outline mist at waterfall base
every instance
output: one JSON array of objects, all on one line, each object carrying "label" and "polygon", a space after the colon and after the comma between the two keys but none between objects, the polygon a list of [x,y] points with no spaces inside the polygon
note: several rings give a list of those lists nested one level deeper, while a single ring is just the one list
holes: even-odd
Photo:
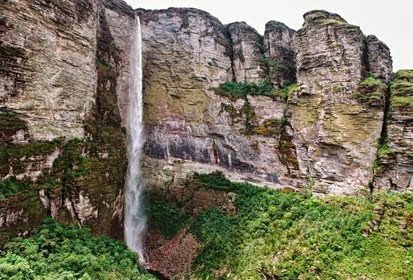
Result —
[{"label": "mist at waterfall base", "polygon": [[127,246],[133,251],[138,254],[141,264],[145,263],[143,252],[143,237],[146,227],[146,219],[142,203],[143,189],[141,182],[141,164],[140,160],[144,141],[143,128],[143,108],[142,85],[142,47],[140,21],[138,17],[136,17],[135,31],[131,51],[131,70],[129,94],[129,108],[127,128],[128,140],[128,167],[125,188],[125,208],[124,235]]}]

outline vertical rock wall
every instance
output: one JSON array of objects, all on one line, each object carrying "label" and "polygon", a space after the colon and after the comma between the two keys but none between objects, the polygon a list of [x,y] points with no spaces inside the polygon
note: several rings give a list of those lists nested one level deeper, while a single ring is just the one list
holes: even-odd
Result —
[{"label": "vertical rock wall", "polygon": [[40,139],[49,140],[59,137],[83,137],[84,133],[82,121],[90,112],[95,99],[96,77],[95,61],[96,43],[96,33],[98,21],[97,12],[97,0],[77,1],[2,1],[0,9],[2,10],[0,44],[1,51],[0,106],[5,106],[10,109],[21,114],[21,118],[27,122],[28,130],[33,139]]},{"label": "vertical rock wall", "polygon": [[375,167],[375,188],[390,190],[413,190],[413,151],[412,147],[413,143],[413,70],[401,70],[396,73],[395,78],[390,87],[389,111],[386,119],[387,123],[386,130],[386,138],[378,150]]},{"label": "vertical rock wall", "polygon": [[[18,191],[0,200],[0,242],[15,233],[24,234],[49,214],[60,220],[91,226],[95,233],[106,233],[122,238],[123,186],[127,163],[124,127],[127,120],[128,101],[130,44],[135,24],[135,13],[139,15],[142,27],[144,70],[144,96],[146,131],[146,142],[143,166],[146,186],[165,196],[179,199],[185,192],[184,182],[189,173],[223,171],[229,178],[277,188],[302,189],[309,186],[316,193],[352,194],[370,187],[399,190],[412,188],[412,125],[411,112],[413,76],[410,71],[400,71],[393,82],[391,54],[388,48],[374,36],[365,37],[358,27],[348,23],[338,15],[322,11],[313,11],[304,15],[304,27],[297,32],[276,21],[267,22],[264,37],[243,22],[225,25],[208,13],[195,9],[133,10],[121,0],[57,1],[38,0],[34,1],[3,1],[0,5],[4,14],[0,21],[0,184],[18,184]],[[218,88],[222,83],[234,81],[267,85],[269,81],[275,90],[267,96],[234,96],[222,94]]]},{"label": "vertical rock wall", "polygon": [[265,54],[264,59],[267,69],[270,81],[274,87],[283,87],[293,83],[296,81],[296,68],[294,48],[294,41],[295,31],[291,29],[281,22],[274,21],[270,21],[265,25],[264,42],[264,52]]},{"label": "vertical rock wall", "polygon": [[234,100],[216,94],[216,88],[223,83],[235,79],[239,81],[258,82],[261,69],[260,58],[260,36],[250,27],[243,23],[237,23],[224,26],[217,19],[206,13],[195,9],[174,9],[152,11],[138,10],[137,12],[141,19],[143,36],[145,121],[147,126],[147,140],[145,150],[146,157],[144,161],[145,177],[149,188],[165,188],[174,187],[173,192],[179,192],[179,178],[184,179],[187,174],[195,171],[202,172],[221,170],[234,180],[243,180],[272,185],[289,184],[287,169],[281,162],[277,153],[279,125],[283,114],[284,102],[267,97],[250,97]]},{"label": "vertical rock wall", "polygon": [[261,81],[265,75],[264,70],[264,64],[260,56],[263,52],[263,37],[254,29],[249,26],[244,22],[237,22],[227,25],[226,27],[229,33],[230,39],[232,46],[232,68],[234,72],[235,80],[241,82],[252,82],[256,83]]},{"label": "vertical rock wall", "polygon": [[389,48],[374,35],[368,35],[367,38],[368,60],[368,67],[369,73],[375,77],[384,81],[388,83],[392,80],[393,76],[392,70],[392,60]]},{"label": "vertical rock wall", "polygon": [[302,174],[315,182],[314,190],[318,192],[353,193],[361,188],[366,188],[373,176],[372,166],[376,152],[376,143],[380,136],[383,122],[383,107],[376,108],[362,104],[357,99],[359,85],[367,75],[368,66],[367,61],[368,54],[366,39],[358,27],[349,24],[338,15],[322,11],[313,11],[304,15],[305,22],[303,28],[297,32],[296,41],[297,63],[297,77],[301,87],[301,92],[291,101],[290,110],[290,120],[294,133],[294,142],[297,147],[297,153]]},{"label": "vertical rock wall", "polygon": [[0,243],[6,241],[10,236],[27,234],[31,228],[39,224],[47,214],[63,222],[69,222],[92,227],[93,232],[122,238],[123,208],[123,188],[127,162],[125,133],[121,126],[121,117],[119,109],[124,107],[117,97],[118,92],[127,91],[129,51],[130,30],[134,23],[134,14],[132,9],[121,1],[8,1],[1,4],[6,12],[2,19],[1,52],[2,88],[0,116],[0,183],[2,188],[13,186],[14,192],[0,192]]}]

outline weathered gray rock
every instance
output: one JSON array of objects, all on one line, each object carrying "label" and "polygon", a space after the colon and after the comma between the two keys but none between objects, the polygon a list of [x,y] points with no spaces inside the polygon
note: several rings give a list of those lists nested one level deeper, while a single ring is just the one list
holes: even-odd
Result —
[{"label": "weathered gray rock", "polygon": [[349,24],[339,16],[325,11],[311,11],[304,15],[305,22],[303,28],[298,31],[296,36],[297,68],[298,82],[306,86],[305,90],[309,93],[317,93],[325,97],[325,101],[338,102],[352,100],[351,94],[355,92],[359,84],[367,73],[367,66],[364,59],[366,52],[366,39],[359,27]]},{"label": "weathered gray rock", "polygon": [[232,46],[232,68],[234,72],[235,80],[241,82],[243,81],[256,83],[262,81],[265,75],[263,68],[264,64],[260,56],[263,52],[263,37],[254,29],[244,22],[237,22],[227,25],[227,26]]},{"label": "weathered gray rock", "polygon": [[359,188],[366,188],[373,175],[372,166],[375,157],[377,140],[380,136],[383,119],[383,108],[367,108],[356,100],[358,86],[367,73],[367,66],[364,58],[366,53],[365,37],[358,27],[349,24],[339,16],[325,11],[312,11],[304,15],[305,21],[303,28],[297,32],[296,41],[298,81],[301,85],[300,93],[292,99],[289,108],[291,125],[302,177],[310,177],[315,181],[314,192],[330,192],[343,194],[356,192]]},{"label": "weathered gray rock", "polygon": [[106,22],[113,40],[119,50],[117,54],[118,56],[116,63],[119,70],[116,82],[116,90],[117,98],[122,124],[124,127],[127,116],[129,96],[128,97],[130,78],[130,55],[132,38],[134,35],[135,19],[135,15],[132,9],[121,0],[104,0],[104,11]]},{"label": "weathered gray rock", "polygon": [[387,46],[374,35],[368,35],[367,38],[368,60],[368,67],[369,71],[373,76],[386,82],[390,82],[392,78],[392,74],[393,70],[392,65],[392,59],[391,55],[390,50]]},{"label": "weathered gray rock", "polygon": [[274,87],[282,87],[294,83],[296,80],[296,71],[294,49],[294,39],[295,31],[291,29],[284,24],[276,21],[270,21],[265,25],[264,44],[265,61],[267,73],[270,79],[270,80]]},{"label": "weathered gray rock", "polygon": [[[358,27],[349,24],[338,15],[322,11],[313,11],[306,14],[304,27],[297,32],[276,21],[267,22],[264,38],[244,23],[235,23],[225,26],[218,20],[204,11],[172,8],[165,10],[137,10],[142,26],[144,69],[144,92],[146,139],[143,162],[145,185],[163,195],[179,198],[185,191],[184,180],[194,172],[209,172],[220,170],[230,179],[278,188],[302,189],[308,185],[316,193],[352,194],[367,187],[372,179],[377,139],[387,133],[390,152],[388,157],[380,157],[381,173],[375,171],[374,184],[375,188],[411,189],[413,169],[411,149],[413,140],[411,103],[413,76],[409,71],[400,73],[392,86],[391,106],[392,120],[382,132],[385,84],[370,80],[361,85],[369,73],[387,83],[391,80],[391,57],[387,47],[374,37],[365,37]],[[51,214],[57,219],[91,226],[95,233],[105,233],[122,238],[123,188],[126,160],[125,136],[122,127],[127,119],[130,47],[135,24],[135,12],[121,0],[57,1],[31,1],[4,1],[0,4],[4,15],[0,18],[0,178],[26,179],[37,187],[24,194],[19,194],[0,202],[0,243],[9,236],[3,232],[24,234],[32,226],[39,224],[45,215]],[[268,79],[276,89],[298,81],[300,83],[270,96],[224,96],[216,87],[227,81],[259,82]],[[206,194],[202,192],[194,202],[194,209],[201,209]],[[63,179],[67,170],[80,176],[69,182]],[[47,141],[62,136],[67,138]]]},{"label": "weathered gray rock", "polygon": [[[166,169],[169,176],[176,177],[184,176],[191,171],[205,172],[216,169],[224,170],[230,178],[266,184],[273,186],[289,185],[293,180],[287,177],[287,168],[280,162],[277,150],[279,145],[277,135],[284,104],[269,97],[250,97],[234,101],[216,94],[214,88],[224,82],[232,79],[230,46],[225,27],[215,18],[204,12],[193,9],[169,9],[153,11],[137,10],[142,22],[144,69],[144,85],[145,119],[147,126],[147,140],[145,150],[146,157],[144,161],[145,170],[144,177],[148,179],[149,187],[162,187],[166,183],[163,179],[170,177],[161,175]],[[163,178],[160,183],[156,176]]]},{"label": "weathered gray rock", "polygon": [[1,32],[0,106],[5,106],[10,109],[21,114],[27,122],[30,135],[35,139],[45,139],[49,140],[59,137],[83,137],[84,133],[82,120],[89,114],[94,103],[97,76],[95,67],[96,35],[98,20],[97,13],[98,7],[97,0],[47,1],[35,0],[37,1],[1,1],[2,18],[0,22]]},{"label": "weathered gray rock", "polygon": [[[59,221],[76,223],[91,227],[94,233],[106,234],[122,239],[123,203],[123,188],[127,162],[126,153],[126,138],[121,126],[120,108],[124,107],[117,97],[127,90],[128,78],[129,45],[132,28],[135,22],[133,10],[123,2],[114,0],[102,1],[37,1],[4,1],[0,4],[5,16],[0,19],[0,72],[0,180],[15,180],[17,185],[29,185],[22,194],[18,191],[0,201],[0,244],[15,235],[27,233],[31,228],[40,224],[46,215],[50,214]],[[67,179],[67,172],[71,172],[71,179]]]},{"label": "weathered gray rock", "polygon": [[413,70],[401,70],[396,73],[396,77],[391,86],[391,93],[389,111],[389,115],[392,117],[387,120],[387,146],[384,146],[379,149],[375,168],[375,176],[374,185],[376,188],[390,190],[413,190],[413,151],[412,147],[413,143]]}]

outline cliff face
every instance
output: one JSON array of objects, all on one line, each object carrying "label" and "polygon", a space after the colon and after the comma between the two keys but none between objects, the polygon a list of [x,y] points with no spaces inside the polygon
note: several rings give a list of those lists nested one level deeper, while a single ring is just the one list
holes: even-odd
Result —
[{"label": "cliff face", "polygon": [[380,188],[394,190],[411,190],[413,187],[413,181],[412,177],[413,171],[413,155],[412,151],[413,131],[413,119],[412,115],[413,107],[413,70],[401,70],[396,73],[395,78],[390,86],[389,110],[386,119],[386,133],[378,150],[377,157],[375,163],[375,187]]},{"label": "cliff face", "polygon": [[[137,10],[142,22],[145,66],[144,73],[145,114],[148,127],[144,177],[149,188],[160,189],[163,194],[184,191],[179,187],[188,172],[221,170],[233,180],[242,180],[279,187],[302,188],[311,187],[314,192],[323,193],[349,194],[367,190],[374,180],[374,163],[377,156],[377,143],[387,130],[384,119],[388,98],[387,84],[392,78],[392,62],[389,49],[374,36],[365,36],[358,27],[348,23],[338,15],[322,11],[313,11],[306,14],[303,28],[297,32],[274,20],[268,23],[263,37],[242,21],[224,26],[215,18],[204,12],[192,9],[170,9],[153,11]],[[229,81],[261,84],[268,82],[275,88],[281,88],[288,96],[281,97],[279,92],[264,96],[249,95],[238,97],[222,94],[218,86]]]},{"label": "cliff face", "polygon": [[[168,182],[174,182],[175,187],[191,172],[221,170],[234,180],[246,180],[264,184],[279,185],[288,185],[294,180],[287,177],[288,173],[287,167],[282,164],[278,155],[279,139],[279,127],[283,114],[284,103],[280,100],[265,96],[249,96],[235,100],[217,93],[217,89],[223,82],[235,80],[241,82],[263,82],[264,66],[261,59],[265,57],[261,45],[264,39],[244,23],[236,23],[224,26],[217,19],[206,13],[195,9],[169,9],[156,11],[137,10],[142,23],[144,70],[144,87],[145,119],[147,126],[147,134],[144,165],[145,172],[144,177],[149,188],[168,188]],[[179,192],[179,188],[172,191]]]},{"label": "cliff face", "polygon": [[123,204],[123,188],[127,162],[126,155],[126,140],[121,125],[121,118],[117,103],[117,92],[127,91],[130,34],[124,34],[133,28],[134,14],[130,7],[115,1],[74,1],[3,1],[0,5],[2,12],[0,46],[1,75],[0,92],[0,182],[1,186],[0,207],[0,243],[17,234],[27,234],[29,229],[39,224],[47,214],[63,222],[71,222],[92,227],[94,233],[103,233],[122,238]]},{"label": "cliff face", "polygon": [[403,190],[412,188],[412,71],[401,71],[393,78],[390,50],[374,36],[365,36],[358,27],[348,23],[338,15],[322,11],[314,11],[304,14],[304,26],[297,32],[276,21],[267,22],[263,37],[243,21],[225,25],[208,13],[195,9],[133,10],[121,0],[59,1],[3,1],[0,5],[3,14],[0,19],[0,178],[3,189],[11,190],[0,194],[0,210],[1,241],[13,233],[23,234],[49,213],[57,219],[91,226],[95,232],[111,234],[118,237],[122,235],[123,187],[126,165],[126,139],[122,128],[127,120],[130,45],[136,14],[140,16],[143,41],[146,142],[143,163],[144,178],[147,188],[173,200],[178,200],[186,192],[185,182],[189,173],[221,170],[229,179],[291,190],[311,189],[315,193],[353,194],[378,188]]},{"label": "cliff face", "polygon": [[230,57],[232,60],[232,68],[235,81],[260,82],[265,74],[263,73],[264,69],[262,59],[260,55],[263,51],[263,37],[254,29],[249,26],[244,22],[236,22],[230,24],[226,27],[229,34],[230,42],[232,46]]},{"label": "cliff face", "polygon": [[82,121],[90,112],[93,105],[97,78],[95,64],[97,20],[97,0],[83,1],[2,1],[1,39],[2,63],[0,94],[0,106],[6,106],[21,114],[21,118],[26,121],[30,134],[33,139],[51,140],[57,137],[81,137],[84,133]]},{"label": "cliff face", "polygon": [[[305,21],[303,28],[296,35],[297,71],[298,81],[301,86],[301,92],[292,99],[289,109],[291,113],[290,120],[294,132],[293,141],[297,147],[297,153],[302,174],[313,179],[315,184],[314,189],[321,192],[348,193],[355,192],[359,186],[366,186],[373,177],[372,165],[376,152],[376,144],[381,132],[383,120],[383,106],[374,107],[369,104],[363,104],[359,99],[358,87],[366,76],[368,67],[367,62],[369,53],[366,47],[366,38],[358,27],[349,24],[337,15],[322,11],[314,11],[304,15]],[[385,65],[391,69],[391,59],[390,65]]]}]

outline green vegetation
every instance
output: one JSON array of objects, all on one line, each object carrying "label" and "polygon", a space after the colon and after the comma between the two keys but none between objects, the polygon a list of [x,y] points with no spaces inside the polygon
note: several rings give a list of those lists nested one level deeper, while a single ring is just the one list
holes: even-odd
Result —
[{"label": "green vegetation", "polygon": [[384,99],[386,94],[387,86],[385,83],[378,79],[377,79],[371,75],[370,75],[361,82],[358,88],[357,93],[357,98],[361,101],[365,103],[367,103],[371,105],[377,105],[384,106]]},{"label": "green vegetation", "polygon": [[23,182],[18,181],[15,177],[11,177],[3,180],[0,180],[0,201],[11,197],[18,192],[21,193],[22,191],[30,189],[30,184]]},{"label": "green vegetation", "polygon": [[294,83],[278,90],[277,90],[275,94],[280,97],[286,102],[290,101],[294,93],[300,88],[299,84],[295,83]]},{"label": "green vegetation", "polygon": [[88,229],[84,228],[80,229],[73,226],[64,227],[50,218],[45,220],[44,224],[34,231],[30,237],[25,239],[17,238],[6,244],[0,255],[0,279],[8,280],[29,279],[114,279],[156,279],[149,274],[140,272],[138,257],[122,243],[105,237],[93,237]]},{"label": "green vegetation", "polygon": [[194,173],[194,174],[191,181],[189,182],[190,186],[194,187],[195,186],[207,189],[210,189],[229,192],[235,190],[237,187],[237,185],[232,183],[231,181],[226,178],[225,177],[223,173],[219,171],[216,171],[209,174],[201,173]]},{"label": "green vegetation", "polygon": [[321,19],[323,20],[319,20],[318,23],[322,25],[331,25],[346,26],[350,25],[350,24],[342,20],[332,19]]},{"label": "green vegetation", "polygon": [[378,173],[379,173],[384,170],[382,169],[384,168],[383,163],[384,161],[387,162],[395,157],[395,153],[391,148],[388,143],[388,139],[381,137],[378,141],[377,146],[377,150],[376,157],[373,163],[373,170]]},{"label": "green vegetation", "polygon": [[413,70],[401,70],[396,73],[396,79],[392,82],[391,87],[391,98],[390,100],[392,108],[404,109],[413,108]]},{"label": "green vegetation", "polygon": [[245,128],[244,133],[248,135],[252,134],[255,126],[254,124],[256,123],[256,116],[255,111],[251,104],[250,104],[248,100],[246,100],[243,106],[240,111],[245,117],[244,126]]},{"label": "green vegetation", "polygon": [[22,130],[27,130],[27,125],[25,121],[18,117],[18,116],[15,112],[9,111],[0,111],[0,140],[5,136],[14,135],[17,131]]},{"label": "green vegetation", "polygon": [[83,140],[77,139],[71,139],[62,145],[61,155],[53,162],[52,171],[50,175],[41,177],[38,184],[42,189],[52,189],[59,187],[63,190],[67,190],[73,187],[86,176],[90,174],[92,161],[90,159],[86,159],[82,154],[82,150],[86,144]]},{"label": "green vegetation", "polygon": [[13,47],[8,45],[1,45],[0,48],[0,57],[23,57],[25,56],[25,52],[22,49]]},{"label": "green vegetation", "polygon": [[39,156],[42,156],[51,154],[60,146],[62,139],[57,139],[52,141],[35,141],[23,144],[16,144],[4,142],[0,141],[0,162],[2,163],[0,166],[0,175],[5,176],[8,174],[10,166],[13,168],[14,174],[18,174],[24,171],[27,165],[31,162],[31,158]]},{"label": "green vegetation", "polygon": [[407,81],[401,80],[395,80],[392,84],[391,86],[392,94],[397,95],[413,95],[413,83]]},{"label": "green vegetation", "polygon": [[215,191],[232,192],[236,193],[235,201],[236,213],[231,216],[218,207],[209,208],[198,215],[193,215],[187,207],[174,206],[174,219],[179,218],[178,209],[191,216],[190,221],[183,224],[202,243],[202,250],[193,263],[192,268],[196,279],[273,279],[408,279],[413,273],[413,266],[405,265],[413,262],[413,193],[374,193],[370,199],[357,197],[335,197],[317,198],[308,193],[287,193],[264,188],[258,188],[248,184],[230,182],[219,171],[211,174],[197,174],[189,181],[187,187],[211,189]]},{"label": "green vegetation", "polygon": [[253,128],[253,134],[259,135],[267,137],[274,137],[280,134],[281,121],[278,119],[272,118],[266,120],[260,125],[257,126]]},{"label": "green vegetation", "polygon": [[413,79],[413,70],[408,70],[404,69],[406,70],[399,70],[396,74],[395,79],[400,80],[406,80]]},{"label": "green vegetation", "polygon": [[[277,137],[284,134],[284,140],[280,139],[280,143],[289,142],[285,133],[285,127],[287,124],[287,119],[285,115],[282,120],[272,118],[265,120],[260,124],[257,123],[256,116],[254,109],[248,101],[247,99],[242,107],[238,112],[232,105],[222,104],[222,110],[226,111],[232,120],[244,116],[244,122],[245,130],[242,132],[247,135],[260,135],[266,137]],[[232,82],[226,82],[219,87],[216,92],[219,94],[224,95],[233,99],[244,98],[251,92],[255,93],[251,95],[261,95],[260,90],[257,89],[251,90],[251,85],[257,86],[255,84]],[[292,84],[283,88],[277,90],[272,88],[268,82],[262,82],[266,84],[264,92],[266,96],[277,97],[283,100],[288,104],[293,95],[300,87],[297,83]],[[292,148],[290,144],[284,151],[288,158],[296,165],[298,164],[296,157],[288,150]],[[285,110],[284,115],[285,114],[287,110]]]},{"label": "green vegetation", "polygon": [[150,227],[159,231],[168,239],[169,239],[176,235],[179,230],[183,228],[188,224],[190,220],[188,215],[180,212],[175,206],[168,205],[165,201],[158,197],[152,195],[149,200],[150,202],[146,207],[145,211],[147,214]]},{"label": "green vegetation", "polygon": [[394,108],[413,108],[413,97],[407,96],[392,96],[391,101],[391,106]]},{"label": "green vegetation", "polygon": [[381,158],[394,156],[394,152],[390,147],[387,142],[384,143],[380,144],[379,143],[377,152],[379,157]]},{"label": "green vegetation", "polygon": [[220,85],[215,91],[217,94],[228,97],[232,99],[246,98],[248,94],[249,95],[256,95],[273,96],[273,89],[271,85],[268,81],[263,81],[258,83],[236,82],[230,82],[226,82]]}]

